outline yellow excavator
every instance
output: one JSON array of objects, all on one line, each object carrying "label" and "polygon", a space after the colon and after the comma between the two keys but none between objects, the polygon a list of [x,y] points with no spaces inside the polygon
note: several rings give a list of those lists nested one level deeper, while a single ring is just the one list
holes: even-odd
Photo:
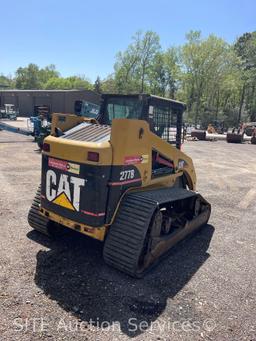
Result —
[{"label": "yellow excavator", "polygon": [[104,242],[103,256],[106,263],[134,277],[140,277],[165,255],[170,248],[191,233],[207,223],[210,216],[211,205],[196,190],[196,174],[191,158],[181,151],[182,125],[182,115],[186,106],[180,102],[156,96],[144,94],[123,95],[103,94],[99,113],[96,119],[60,114],[53,114],[51,135],[45,138],[42,153],[42,180],[28,215],[29,226],[40,232],[50,236],[60,229],[69,228]]}]

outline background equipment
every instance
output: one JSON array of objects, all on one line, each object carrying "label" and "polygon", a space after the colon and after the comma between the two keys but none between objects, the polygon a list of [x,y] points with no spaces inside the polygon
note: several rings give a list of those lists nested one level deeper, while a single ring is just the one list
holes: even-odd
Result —
[{"label": "background equipment", "polygon": [[9,124],[5,124],[7,123],[0,122],[0,131],[3,130],[19,134],[27,136],[31,136],[32,134],[32,132],[26,129],[24,129],[12,126]]},{"label": "background equipment", "polygon": [[50,134],[51,130],[51,120],[50,107],[45,105],[40,105],[42,106],[35,106],[34,109],[34,116],[30,117],[28,124],[29,129],[33,131],[33,135],[36,143],[37,143],[39,148],[42,149],[43,143],[44,138]]},{"label": "background equipment", "polygon": [[78,100],[76,101],[75,102],[75,114],[78,116],[80,116],[92,118],[96,118],[99,112],[100,108],[100,106],[94,103],[89,102],[84,100]]},{"label": "background equipment", "polygon": [[228,143],[244,143],[242,142],[247,141],[251,140],[251,143],[254,144],[255,138],[255,136],[256,122],[248,122],[246,123],[241,123],[238,129],[234,128],[233,128],[231,132],[229,130],[226,138]]},{"label": "background equipment", "polygon": [[211,122],[213,123],[208,124],[207,131],[210,135],[211,133],[214,134],[223,134],[225,130],[224,122],[222,121],[215,120],[215,121]]},{"label": "background equipment", "polygon": [[243,143],[244,141],[244,130],[242,127],[237,129],[233,128],[231,132],[228,131],[226,137],[226,141],[229,143]]},{"label": "background equipment", "polygon": [[[40,149],[42,149],[44,138],[49,135],[51,131],[51,124],[52,116],[50,112],[50,107],[45,105],[41,106],[35,106],[34,110],[35,116],[30,117],[30,121],[32,124],[33,135]],[[94,118],[98,116],[100,106],[83,100],[75,101],[74,110],[76,115],[85,117]],[[72,114],[66,113],[67,116]]]},{"label": "background equipment", "polygon": [[250,137],[254,135],[253,134],[256,128],[256,122],[248,122],[250,123],[245,123],[244,126],[244,130],[246,135]]},{"label": "background equipment", "polygon": [[129,95],[109,95],[102,95],[102,102],[97,119],[71,115],[54,114],[52,120],[51,135],[44,140],[42,155],[42,174],[40,186],[28,215],[28,221],[31,227],[40,232],[49,235],[61,229],[70,228],[81,233],[104,242],[103,256],[106,263],[132,276],[140,277],[166,253],[169,249],[208,221],[211,209],[210,205],[196,190],[196,175],[192,160],[181,149],[182,116],[185,106],[182,102],[145,94]]},{"label": "background equipment", "polygon": [[19,111],[14,108],[16,107],[12,104],[5,104],[3,109],[0,110],[0,118],[3,118],[11,120],[16,120],[19,113]]},{"label": "background equipment", "polygon": [[205,130],[201,130],[195,129],[196,130],[192,130],[191,133],[191,137],[195,138],[199,140],[205,141],[206,139],[206,132]]},{"label": "background equipment", "polygon": [[256,128],[254,128],[254,130],[252,134],[251,140],[251,144],[256,144]]}]

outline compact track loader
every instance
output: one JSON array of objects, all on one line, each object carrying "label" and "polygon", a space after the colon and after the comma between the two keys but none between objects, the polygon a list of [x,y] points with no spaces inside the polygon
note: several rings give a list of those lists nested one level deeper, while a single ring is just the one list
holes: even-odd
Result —
[{"label": "compact track loader", "polygon": [[45,138],[42,155],[42,173],[41,184],[28,215],[29,224],[37,231],[50,235],[60,228],[70,228],[93,238],[104,241],[103,256],[106,263],[132,276],[140,277],[166,253],[174,245],[208,221],[211,209],[210,204],[199,194],[195,191],[196,175],[192,160],[180,150],[181,144],[182,116],[185,107],[183,103],[150,95],[103,95],[99,114],[96,120],[77,116],[57,114],[53,115],[51,135]]}]

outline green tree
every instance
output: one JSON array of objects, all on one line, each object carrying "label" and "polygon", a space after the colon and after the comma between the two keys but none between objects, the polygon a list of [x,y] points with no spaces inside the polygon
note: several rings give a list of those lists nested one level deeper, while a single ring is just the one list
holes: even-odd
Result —
[{"label": "green tree", "polygon": [[42,88],[39,75],[40,73],[39,67],[35,64],[30,63],[27,67],[21,67],[17,69],[16,74],[16,88],[19,89],[40,89]]},{"label": "green tree", "polygon": [[66,80],[70,85],[69,89],[80,89],[93,90],[93,86],[89,80],[84,76],[70,76],[72,77],[67,77]]},{"label": "green tree", "polygon": [[119,90],[118,91],[117,86],[115,78],[113,74],[110,74],[106,79],[102,80],[101,85],[102,92],[107,93],[117,93]]},{"label": "green tree", "polygon": [[242,120],[241,119],[243,108],[245,108],[251,121],[256,121],[256,31],[250,33],[246,33],[241,36],[237,40],[234,45],[234,49],[236,53],[239,58],[239,64],[238,66],[240,70],[243,85],[241,89],[240,96],[240,103],[239,108],[238,121]]},{"label": "green tree", "polygon": [[71,87],[71,85],[69,81],[67,81],[67,79],[59,77],[53,77],[49,79],[44,86],[44,89],[50,90],[57,89],[70,89]]},{"label": "green tree", "polygon": [[56,78],[60,77],[60,73],[56,70],[56,66],[53,64],[51,64],[47,66],[46,67],[39,70],[39,77],[42,88],[46,84],[48,80],[52,78]]},{"label": "green tree", "polygon": [[222,94],[222,89],[221,85],[230,68],[230,66],[228,62],[230,54],[230,46],[223,40],[211,34],[207,39],[202,39],[200,31],[191,31],[187,36],[187,41],[183,47],[181,55],[182,59],[183,69],[182,83],[183,97],[187,104],[190,117],[192,116],[196,125],[199,121],[205,123],[218,118]]},{"label": "green tree", "polygon": [[163,52],[159,52],[155,54],[149,73],[149,85],[148,90],[149,88],[150,93],[175,99],[177,91],[179,86],[180,80],[180,66],[178,60],[178,49],[171,46],[167,51]]},{"label": "green tree", "polygon": [[56,69],[55,65],[52,64],[41,69],[35,64],[30,63],[27,67],[21,67],[17,69],[16,74],[16,88],[21,89],[43,89],[50,78],[57,78],[59,77],[59,73]]},{"label": "green tree", "polygon": [[149,83],[149,89],[150,93],[161,96],[165,96],[166,95],[167,83],[167,71],[165,61],[165,57],[164,53],[158,52],[154,57],[151,67],[148,73]]},{"label": "green tree", "polygon": [[143,36],[141,32],[137,33],[137,40],[139,48],[139,52],[140,62],[139,66],[140,80],[141,83],[140,88],[140,92],[143,93],[145,89],[145,83],[147,83],[149,72],[150,74],[150,69],[152,68],[154,63],[154,59],[155,59],[160,50],[160,39],[158,35],[154,32],[150,31],[147,31],[144,36]]},{"label": "green tree", "polygon": [[84,77],[75,76],[71,76],[71,77],[64,78],[60,77],[53,77],[49,79],[46,83],[44,87],[46,89],[67,89],[65,90],[72,89],[83,89],[92,90],[93,88],[92,84]]},{"label": "green tree", "polygon": [[180,85],[181,76],[180,55],[180,48],[171,47],[167,49],[167,50],[164,54],[164,58],[166,73],[166,79],[167,91],[166,95],[171,98],[175,99],[177,91]]},{"label": "green tree", "polygon": [[160,42],[159,36],[154,32],[150,31],[146,31],[144,35],[142,31],[138,31],[132,39],[132,42],[124,52],[119,52],[117,55],[117,60],[114,66],[115,73],[115,77],[116,85],[119,91],[124,92],[144,92],[149,88],[150,84],[150,76],[156,55],[160,52]]},{"label": "green tree", "polygon": [[102,87],[101,81],[99,76],[98,75],[94,84],[93,89],[96,93],[100,94],[102,91],[101,87]]},{"label": "green tree", "polygon": [[2,75],[0,75],[0,89],[10,88],[14,87],[14,83],[13,79],[9,76],[10,77],[6,76],[5,77],[2,73]]}]

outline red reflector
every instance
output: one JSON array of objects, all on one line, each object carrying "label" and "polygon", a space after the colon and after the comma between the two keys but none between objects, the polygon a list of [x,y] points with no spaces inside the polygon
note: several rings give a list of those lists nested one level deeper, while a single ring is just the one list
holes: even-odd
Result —
[{"label": "red reflector", "polygon": [[98,162],[99,160],[99,153],[95,152],[91,152],[89,151],[87,156],[87,160],[89,161]]},{"label": "red reflector", "polygon": [[50,152],[50,144],[46,143],[43,143],[43,149],[42,147],[43,151],[47,152]]}]

